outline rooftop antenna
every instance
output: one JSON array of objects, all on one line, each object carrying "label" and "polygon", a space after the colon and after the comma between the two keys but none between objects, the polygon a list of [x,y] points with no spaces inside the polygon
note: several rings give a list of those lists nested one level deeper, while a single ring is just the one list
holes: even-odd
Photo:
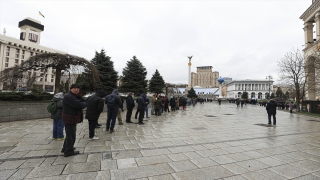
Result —
[{"label": "rooftop antenna", "polygon": [[6,33],[6,29],[4,27],[3,31],[4,37]]}]

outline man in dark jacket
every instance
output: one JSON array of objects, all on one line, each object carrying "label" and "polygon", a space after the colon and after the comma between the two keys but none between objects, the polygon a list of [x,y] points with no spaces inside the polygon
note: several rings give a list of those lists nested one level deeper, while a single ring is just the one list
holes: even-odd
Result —
[{"label": "man in dark jacket", "polygon": [[51,119],[53,119],[53,134],[52,138],[54,139],[63,140],[64,138],[64,133],[63,135],[64,127],[64,123],[62,120],[62,116],[63,102],[62,102],[64,95],[61,91],[60,93],[55,94],[52,101],[55,102],[56,102],[56,112],[51,114]]},{"label": "man in dark jacket", "polygon": [[273,116],[273,125],[276,125],[276,112],[277,104],[272,98],[267,104],[266,108],[268,115],[268,124],[271,125],[271,116]]},{"label": "man in dark jacket", "polygon": [[87,105],[86,115],[85,118],[88,119],[89,125],[89,139],[91,140],[95,140],[100,138],[96,136],[95,135],[95,129],[98,123],[98,120],[100,115],[103,110],[104,105],[104,101],[102,98],[106,96],[106,92],[103,90],[98,90],[96,93],[88,98]]},{"label": "man in dark jacket", "polygon": [[135,105],[134,101],[132,97],[132,93],[129,93],[126,100],[127,109],[126,120],[127,123],[134,123],[131,121],[132,111],[135,106]]},{"label": "man in dark jacket", "polygon": [[106,97],[105,104],[107,104],[107,118],[106,127],[106,131],[109,131],[110,129],[110,133],[114,132],[114,127],[116,122],[116,118],[120,107],[122,103],[120,98],[118,94],[118,90],[116,89],[114,89],[113,92]]},{"label": "man in dark jacket", "polygon": [[87,105],[87,104],[80,93],[80,86],[76,84],[72,84],[70,88],[70,92],[66,94],[63,99],[63,109],[62,118],[65,124],[66,139],[65,139],[61,153],[62,152],[64,153],[64,157],[66,157],[74,155],[79,154],[79,151],[74,151],[74,145],[76,138],[76,125],[77,123],[81,123],[83,120],[83,114],[82,109],[84,109]]},{"label": "man in dark jacket", "polygon": [[137,111],[139,111],[139,123],[137,124],[142,125],[144,124],[143,121],[145,108],[146,102],[145,103],[146,94],[144,93],[142,93],[138,99],[137,102],[138,102],[138,106]]}]

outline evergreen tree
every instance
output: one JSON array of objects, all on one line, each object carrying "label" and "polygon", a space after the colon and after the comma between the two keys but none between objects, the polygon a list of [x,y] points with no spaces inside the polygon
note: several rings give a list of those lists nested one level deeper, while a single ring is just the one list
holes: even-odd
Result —
[{"label": "evergreen tree", "polygon": [[117,88],[118,72],[114,70],[114,68],[113,61],[111,61],[111,57],[107,56],[104,49],[101,49],[100,53],[96,51],[95,53],[95,57],[91,60],[91,63],[95,65],[96,68],[99,72],[100,84],[98,85],[98,89],[102,89],[106,91],[109,94],[115,89]]},{"label": "evergreen tree", "polygon": [[275,96],[273,92],[270,97],[271,99],[275,98]]},{"label": "evergreen tree", "polygon": [[281,98],[283,95],[282,89],[279,87],[278,86],[276,93],[276,97],[277,97]]},{"label": "evergreen tree", "polygon": [[243,95],[242,93],[241,98],[246,100],[247,98],[248,100],[248,92],[243,92]]},{"label": "evergreen tree", "polygon": [[88,94],[86,93],[94,92],[93,85],[90,77],[93,77],[89,74],[91,74],[91,71],[89,69],[85,69],[85,70],[81,75],[77,76],[76,81],[75,83],[79,85],[80,87],[80,93],[83,95]]},{"label": "evergreen tree", "polygon": [[136,57],[137,56],[133,56],[133,58],[128,61],[127,60],[127,65],[123,70],[122,75],[123,73],[122,82],[120,88],[119,88],[121,92],[133,92],[135,96],[137,96],[141,94],[146,92],[147,83],[146,78],[147,73],[146,69],[142,64]]},{"label": "evergreen tree", "polygon": [[165,83],[162,77],[158,71],[157,68],[151,79],[149,83],[149,90],[150,92],[158,94],[163,93],[163,88],[165,87]]},{"label": "evergreen tree", "polygon": [[197,96],[195,91],[192,86],[191,88],[188,92],[188,93],[187,97],[191,98],[195,97],[195,98],[199,97]]}]

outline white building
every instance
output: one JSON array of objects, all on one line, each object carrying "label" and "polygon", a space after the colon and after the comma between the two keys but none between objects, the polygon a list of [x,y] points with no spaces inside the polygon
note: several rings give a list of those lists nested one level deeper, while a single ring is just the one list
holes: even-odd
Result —
[{"label": "white building", "polygon": [[249,79],[245,80],[235,80],[226,85],[227,87],[227,98],[241,98],[241,96],[243,93],[244,92],[248,92],[248,98],[261,99],[266,99],[267,94],[270,93],[270,96],[273,90],[272,88],[273,86],[273,81],[265,80],[252,80]]},{"label": "white building", "polygon": [[[27,18],[21,21],[20,21],[18,26],[20,29],[20,39],[9,37],[4,35],[0,35],[0,72],[7,68],[15,66],[20,64],[24,61],[29,59],[29,57],[39,54],[44,53],[58,53],[65,54],[67,53],[57,50],[53,49],[40,45],[41,33],[44,29],[44,27],[40,21],[35,20],[31,18]],[[35,83],[38,87],[42,87],[45,91],[53,92],[54,88],[55,80],[55,70],[50,68],[47,72],[39,71],[33,71],[27,72],[37,76],[42,75],[41,77],[37,78]],[[8,86],[7,82],[0,82],[0,90],[7,90]],[[16,90],[20,87],[25,87],[25,83],[21,82],[16,85]]]}]

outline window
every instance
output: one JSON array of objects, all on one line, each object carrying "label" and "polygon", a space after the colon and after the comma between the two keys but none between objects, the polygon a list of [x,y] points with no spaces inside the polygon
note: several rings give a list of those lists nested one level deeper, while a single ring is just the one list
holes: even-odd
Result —
[{"label": "window", "polygon": [[19,59],[15,59],[15,63],[18,64],[19,63]]},{"label": "window", "polygon": [[26,32],[21,32],[20,35],[20,40],[25,40]]},{"label": "window", "polygon": [[24,59],[24,55],[23,56],[22,54],[21,59]]},{"label": "window", "polygon": [[39,55],[37,54],[39,53],[35,53],[35,56]]},{"label": "window", "polygon": [[7,57],[6,56],[5,62],[9,62],[9,58]]},{"label": "window", "polygon": [[25,62],[23,61],[25,60],[21,60],[21,63]]},{"label": "window", "polygon": [[40,78],[40,81],[43,81],[43,78]]},{"label": "window", "polygon": [[15,58],[19,58],[19,54],[17,54],[16,53]]},{"label": "window", "polygon": [[22,54],[24,55],[25,54],[25,50],[22,50]]},{"label": "window", "polygon": [[54,75],[51,75],[51,78],[54,78]]},{"label": "window", "polygon": [[20,53],[20,49],[16,49],[16,53]]},{"label": "window", "polygon": [[33,56],[33,52],[30,52],[30,56]]},{"label": "window", "polygon": [[5,63],[5,67],[8,67],[8,63]]},{"label": "window", "polygon": [[29,33],[29,40],[33,42],[37,42],[38,36],[38,35],[31,33]]},{"label": "window", "polygon": [[54,82],[52,78],[51,81],[52,82]]},{"label": "window", "polygon": [[7,52],[11,51],[10,50],[10,47],[8,45],[7,47]]},{"label": "window", "polygon": [[6,52],[6,56],[9,56],[10,55],[9,52]]}]

